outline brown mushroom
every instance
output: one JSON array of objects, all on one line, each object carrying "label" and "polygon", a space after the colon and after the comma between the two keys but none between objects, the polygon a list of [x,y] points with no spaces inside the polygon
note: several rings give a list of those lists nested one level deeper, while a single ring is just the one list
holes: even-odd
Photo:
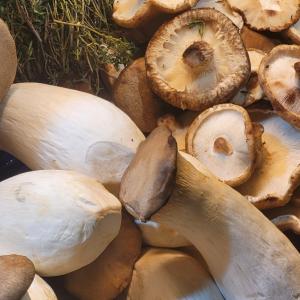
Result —
[{"label": "brown mushroom", "polygon": [[103,81],[106,87],[109,91],[112,91],[115,84],[120,74],[125,67],[125,65],[124,64],[120,64],[116,66],[112,64],[105,64],[101,73],[101,78]]},{"label": "brown mushroom", "polygon": [[298,45],[300,45],[300,20],[298,20],[298,21],[286,30],[283,33],[284,36],[288,38],[294,43]]},{"label": "brown mushroom", "polygon": [[146,60],[147,74],[151,82],[153,90],[164,100],[174,106],[184,109],[199,111],[219,103],[223,103],[232,98],[246,81],[250,73],[250,67],[249,58],[241,39],[237,28],[226,16],[214,9],[206,8],[204,9],[195,9],[182,14],[160,27],[151,40],[146,51]]},{"label": "brown mushroom", "polygon": [[16,48],[15,43],[12,37],[6,24],[0,18],[0,62],[1,66],[0,71],[0,101],[2,100],[15,78],[17,67],[17,59]]},{"label": "brown mushroom", "polygon": [[300,16],[300,8],[298,0],[242,0],[244,1],[236,0],[226,0],[232,9],[242,14],[248,26],[255,30],[268,30],[274,32],[282,31],[290,26],[298,20]]},{"label": "brown mushroom", "polygon": [[[159,126],[151,133],[145,141],[141,143],[134,158],[129,165],[122,178],[119,197],[122,202],[128,211],[137,219],[144,221],[157,211],[157,209],[166,202],[172,191],[176,170],[176,166],[177,146],[176,141],[173,137],[170,130],[164,126]],[[149,211],[147,215],[142,214],[145,210]],[[151,207],[147,206],[151,203]]]},{"label": "brown mushroom", "polygon": [[141,130],[146,133],[151,132],[156,126],[158,118],[165,112],[166,106],[165,102],[161,101],[152,91],[149,84],[146,74],[145,62],[144,58],[139,58],[124,69],[116,80],[113,90],[114,103],[130,117]]},{"label": "brown mushroom", "polygon": [[248,180],[260,162],[261,139],[261,135],[263,131],[262,127],[256,124],[252,124],[251,120],[246,110],[239,106],[231,104],[222,104],[213,107],[200,114],[191,125],[186,136],[187,152],[195,157],[211,172],[222,181],[232,186],[236,186],[241,184]]},{"label": "brown mushroom", "polygon": [[8,255],[4,256],[0,256],[0,300],[20,300],[24,295],[30,286],[34,278],[35,274],[35,269],[33,263],[27,258],[23,256],[13,255]]},{"label": "brown mushroom", "polygon": [[271,102],[274,110],[287,121],[296,127],[300,129],[300,46],[292,45],[279,45],[272,50],[262,61],[259,70],[259,81],[267,97]]},{"label": "brown mushroom", "polygon": [[130,282],[135,261],[138,259],[141,251],[141,235],[138,229],[134,224],[130,217],[124,211],[120,231],[118,235],[100,256],[91,264],[75,272],[68,274],[64,277],[64,284],[68,292],[79,299],[85,300],[114,299],[125,289]]}]

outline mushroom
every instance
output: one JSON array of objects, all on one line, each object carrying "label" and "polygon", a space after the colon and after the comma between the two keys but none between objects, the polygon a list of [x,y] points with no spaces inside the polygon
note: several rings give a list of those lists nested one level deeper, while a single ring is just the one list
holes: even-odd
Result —
[{"label": "mushroom", "polygon": [[299,0],[242,0],[244,1],[236,0],[226,0],[232,9],[238,12],[243,15],[244,19],[248,26],[255,30],[261,31],[268,30],[274,32],[278,32],[283,30],[287,28],[299,20],[300,14]]},{"label": "mushroom", "polygon": [[240,31],[243,27],[244,23],[243,19],[240,14],[232,10],[226,1],[227,0],[199,0],[197,4],[193,7],[196,8],[213,8],[219,11],[228,17],[239,29]]},{"label": "mushroom", "polygon": [[171,228],[158,223],[153,221],[142,222],[138,220],[135,221],[141,231],[144,244],[150,246],[154,247],[171,248],[175,248],[189,246],[190,242],[188,241],[182,236],[177,232]]},{"label": "mushroom", "polygon": [[7,92],[9,88],[14,81],[17,69],[17,56],[15,43],[11,35],[7,26],[4,21],[0,18],[0,62],[1,66],[0,71],[0,102]]},{"label": "mushroom", "polygon": [[262,61],[259,70],[259,81],[266,95],[271,102],[273,107],[284,119],[292,124],[296,127],[300,128],[300,46],[292,45],[279,45],[272,50]]},{"label": "mushroom", "polygon": [[276,207],[285,205],[290,199],[293,192],[299,183],[300,177],[300,131],[297,130],[273,112],[257,111],[250,114],[252,121],[260,123],[264,128],[264,132],[262,136],[263,145],[262,154],[262,159],[263,163],[257,169],[249,180],[244,184],[238,187],[238,191],[244,195],[253,204],[260,209]]},{"label": "mushroom", "polygon": [[161,249],[149,248],[138,261],[135,266],[133,277],[128,292],[127,300],[145,300],[162,299],[166,300],[183,299],[192,299],[203,300],[207,299],[214,300],[222,300],[224,299],[211,277],[203,265],[191,256],[182,252],[166,249]]},{"label": "mushroom", "polygon": [[125,66],[124,64],[119,64],[116,66],[112,64],[105,64],[101,73],[101,77],[106,87],[109,91],[112,91],[115,84],[121,72],[124,70]]},{"label": "mushroom", "polygon": [[266,36],[261,33],[254,31],[250,29],[246,26],[244,25],[241,32],[241,37],[246,48],[249,49],[257,49],[262,51],[266,53],[270,52],[276,45],[276,41],[273,40]]},{"label": "mushroom", "polygon": [[33,170],[42,169],[69,169],[83,173],[98,179],[111,191],[117,193],[119,184],[122,176],[133,156],[140,142],[144,140],[144,136],[133,122],[120,110],[112,104],[98,97],[78,91],[37,83],[18,83],[11,87],[6,97],[0,104],[0,148],[13,155]]},{"label": "mushroom", "polygon": [[19,300],[26,292],[34,279],[35,271],[33,263],[27,258],[23,256],[13,255],[7,255],[3,256],[0,256],[0,300]]},{"label": "mushroom", "polygon": [[300,45],[300,21],[299,19],[296,23],[283,32],[283,35],[288,38],[294,43],[298,45]]},{"label": "mushroom", "polygon": [[[291,300],[297,298],[300,292],[300,255],[287,238],[258,210],[241,195],[226,184],[221,182],[200,166],[198,160],[187,154],[181,152],[178,156],[176,186],[167,204],[160,209],[151,219],[172,228],[191,242],[202,255],[212,275],[225,299],[235,300],[266,299]],[[175,272],[180,275],[183,272]]]},{"label": "mushroom", "polygon": [[262,60],[265,56],[267,54],[260,50],[256,49],[252,48],[254,49],[247,49],[249,56],[251,64],[251,74],[249,79],[245,86],[241,88],[241,89],[238,93],[231,101],[232,103],[243,106],[248,106],[258,101],[263,99],[264,95],[263,91],[259,83],[258,76],[259,67]]},{"label": "mushroom", "polygon": [[152,91],[149,84],[146,74],[145,62],[144,58],[139,58],[124,69],[116,81],[113,91],[114,99],[114,103],[130,117],[141,130],[146,133],[151,132],[156,126],[157,120],[164,112],[165,102],[161,101]]},{"label": "mushroom", "polygon": [[40,276],[37,275],[36,274],[32,283],[24,297],[20,300],[57,300],[57,298],[53,290]]},{"label": "mushroom", "polygon": [[246,110],[239,106],[231,104],[222,104],[213,107],[200,114],[191,125],[186,136],[187,152],[195,157],[211,172],[222,181],[232,186],[236,186],[241,184],[248,180],[260,162],[261,140],[261,136],[263,131],[262,127],[257,124],[252,124],[251,120]]},{"label": "mushroom", "polygon": [[160,11],[171,14],[175,14],[191,8],[196,4],[198,0],[171,0],[173,1],[167,0],[150,0],[156,8]]},{"label": "mushroom", "polygon": [[[121,182],[119,198],[126,208],[135,218],[144,221],[157,211],[157,209],[166,202],[172,191],[176,170],[176,166],[177,144],[170,131],[167,127],[161,126],[155,129],[139,147],[137,152],[124,174]],[[142,213],[147,210],[148,215]],[[147,206],[151,203],[151,207]]]},{"label": "mushroom", "polygon": [[250,65],[248,55],[243,44],[237,28],[226,16],[214,9],[195,9],[182,14],[160,27],[151,40],[146,51],[146,62],[147,74],[150,79],[154,92],[171,105],[184,109],[199,111],[219,103],[223,103],[232,98],[246,81],[250,73]]},{"label": "mushroom", "polygon": [[121,221],[121,206],[119,201],[103,187],[99,181],[72,171],[52,170],[45,170],[25,173],[0,182],[0,193],[1,197],[0,206],[1,215],[0,224],[0,255],[14,253],[28,257],[34,263],[37,273],[43,276],[58,276],[74,271],[92,262],[99,256],[118,233]]},{"label": "mushroom", "polygon": [[82,300],[115,299],[128,285],[131,279],[134,265],[140,254],[141,250],[141,234],[128,215],[124,212],[121,227],[119,234],[99,257],[93,262],[87,266],[70,274],[65,275],[64,280],[64,284],[67,291],[75,297]]}]

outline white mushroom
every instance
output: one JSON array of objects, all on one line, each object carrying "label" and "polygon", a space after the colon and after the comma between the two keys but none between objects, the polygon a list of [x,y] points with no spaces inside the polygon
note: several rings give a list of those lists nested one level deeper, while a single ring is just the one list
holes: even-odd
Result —
[{"label": "white mushroom", "polygon": [[200,114],[194,121],[190,127],[186,136],[187,152],[195,157],[210,171],[217,177],[224,182],[232,186],[236,186],[241,184],[248,180],[260,162],[261,139],[261,135],[263,131],[262,127],[252,123],[246,110],[239,106],[231,104],[222,104],[213,107]]},{"label": "white mushroom", "polygon": [[112,104],[98,97],[85,93],[63,88],[36,83],[20,83],[12,86],[6,97],[0,105],[1,116],[0,121],[0,148],[13,155],[33,170],[42,169],[71,169],[97,178],[113,192],[118,186],[122,176],[133,156],[140,142],[145,138],[134,123],[125,114]]},{"label": "white mushroom", "polygon": [[153,248],[146,251],[142,257],[138,261],[135,266],[133,277],[128,292],[127,300],[151,300],[155,299],[160,300],[170,300],[181,299],[190,300],[194,299],[201,300],[222,300],[224,299],[217,287],[204,266],[194,258],[182,252],[165,249],[155,249]]},{"label": "white mushroom", "polygon": [[248,25],[255,30],[267,30],[276,32],[281,31],[289,27],[299,19],[300,15],[300,9],[298,0],[242,0],[244,1],[236,0],[227,0],[228,4],[235,10],[242,14],[247,24]]},{"label": "white mushroom", "polygon": [[194,164],[195,158],[181,152],[178,156],[176,187],[168,203],[151,219],[172,228],[188,239],[201,253],[210,271],[225,299],[236,300],[270,299],[283,300],[296,300],[300,293],[300,254],[289,241],[269,220],[240,194],[227,185],[219,181],[208,173],[206,169],[202,169]]},{"label": "white mushroom", "polygon": [[232,103],[243,106],[248,106],[264,98],[264,93],[260,85],[258,78],[258,74],[261,61],[265,56],[267,54],[260,50],[252,48],[254,49],[247,49],[248,54],[250,59],[251,69],[251,74],[249,79],[245,86],[241,88],[237,95],[231,100],[231,104]]},{"label": "white mushroom", "polygon": [[264,132],[262,136],[263,145],[262,158],[263,163],[257,169],[249,181],[237,188],[239,192],[246,196],[247,199],[260,209],[275,207],[284,205],[289,201],[294,190],[299,183],[300,175],[300,131],[296,129],[273,112],[257,111],[250,114],[252,120],[261,124],[264,128]]},{"label": "white mushroom", "polygon": [[232,10],[226,1],[227,0],[199,0],[197,4],[193,7],[196,8],[213,8],[221,12],[225,15],[241,30],[244,24],[243,18],[242,18],[240,14]]},{"label": "white mushroom", "polygon": [[40,276],[36,275],[32,283],[27,292],[21,300],[57,300],[57,298],[53,290]]},{"label": "white mushroom", "polygon": [[95,260],[115,237],[118,233],[121,221],[121,206],[119,201],[103,187],[101,183],[95,179],[70,171],[49,170],[45,171],[36,171],[22,174],[0,182],[0,209],[1,213],[0,224],[0,255],[14,253],[25,256],[31,259],[35,266],[37,273],[44,276],[53,276],[62,275],[83,267]]}]

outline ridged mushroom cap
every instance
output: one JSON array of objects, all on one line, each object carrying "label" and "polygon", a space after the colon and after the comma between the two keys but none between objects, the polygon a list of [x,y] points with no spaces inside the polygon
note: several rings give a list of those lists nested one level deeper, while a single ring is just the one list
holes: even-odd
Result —
[{"label": "ridged mushroom cap", "polygon": [[300,128],[300,50],[300,46],[292,45],[279,45],[272,50],[262,61],[259,70],[259,80],[264,91],[267,97],[271,102],[274,109],[287,121],[296,127]]},{"label": "ridged mushroom cap", "polygon": [[267,30],[271,31],[276,32],[282,31],[290,26],[298,20],[300,16],[300,8],[298,0],[231,0],[227,0],[228,4],[235,10],[242,14],[246,23],[254,30]]},{"label": "ridged mushroom cap", "polygon": [[146,51],[146,60],[147,74],[151,82],[153,90],[163,99],[172,105],[180,108],[198,111],[219,103],[223,103],[232,98],[248,78],[250,71],[249,57],[240,36],[237,28],[226,16],[214,9],[196,9],[183,13],[160,27],[151,40]]}]

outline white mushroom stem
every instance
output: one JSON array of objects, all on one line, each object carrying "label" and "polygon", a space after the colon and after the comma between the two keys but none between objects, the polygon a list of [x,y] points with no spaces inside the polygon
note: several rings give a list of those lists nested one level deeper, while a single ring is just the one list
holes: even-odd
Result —
[{"label": "white mushroom stem", "polygon": [[117,198],[108,192],[98,180],[75,172],[55,170],[45,170],[25,173],[0,182],[0,209],[1,213],[0,224],[0,255],[5,255],[13,253],[26,256],[34,263],[37,273],[43,276],[59,276],[81,268],[95,260],[118,234],[121,221],[121,205]]},{"label": "white mushroom stem", "polygon": [[231,300],[266,299],[287,300],[298,299],[300,292],[300,256],[298,252],[284,235],[260,212],[243,197],[239,193],[210,175],[206,170],[197,169],[195,159],[182,152],[178,157],[177,186],[167,205],[162,208],[152,219],[173,228],[189,240],[199,250],[206,262],[212,275],[225,298]]},{"label": "white mushroom stem", "polygon": [[0,122],[0,145],[2,149],[18,158],[32,170],[43,169],[64,169],[77,171],[96,178],[112,191],[117,187],[123,174],[132,158],[139,144],[145,137],[129,117],[111,103],[93,95],[73,90],[36,83],[21,83],[13,85],[0,106],[1,117]]}]

